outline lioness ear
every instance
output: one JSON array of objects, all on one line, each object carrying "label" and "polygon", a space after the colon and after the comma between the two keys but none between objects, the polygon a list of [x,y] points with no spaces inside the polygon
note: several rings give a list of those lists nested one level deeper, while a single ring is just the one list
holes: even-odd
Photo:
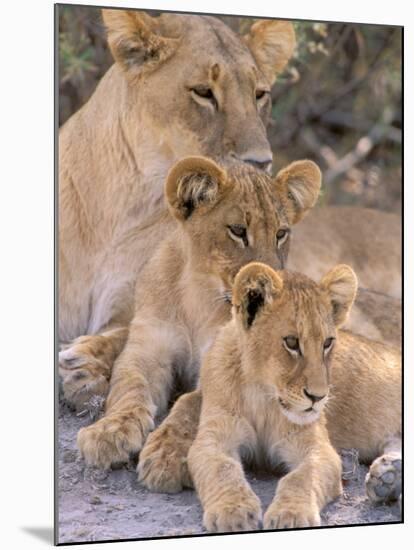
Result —
[{"label": "lioness ear", "polygon": [[261,20],[252,25],[249,33],[244,38],[248,45],[260,69],[263,73],[270,84],[273,84],[278,74],[282,72],[289,60],[293,54],[296,43],[295,32],[292,23],[288,21],[274,20]]},{"label": "lioness ear", "polygon": [[228,184],[226,172],[213,161],[204,157],[187,157],[177,162],[171,169],[167,177],[165,188],[165,195],[171,211],[174,216],[181,220],[188,219],[196,209],[202,206],[210,206],[217,201]]},{"label": "lioness ear", "polygon": [[126,70],[138,70],[144,63],[147,68],[153,68],[167,59],[174,53],[178,43],[178,39],[161,37],[158,18],[153,18],[144,12],[123,10],[103,9],[102,14],[103,20],[107,30],[108,43],[114,59]]},{"label": "lioness ear", "polygon": [[283,285],[283,280],[274,270],[265,264],[257,262],[252,262],[241,269],[236,276],[233,287],[232,296],[232,301],[236,315],[240,316],[245,329],[249,329],[257,317],[264,308],[273,301],[278,294],[282,291]]},{"label": "lioness ear", "polygon": [[347,265],[341,264],[333,268],[325,275],[320,283],[320,287],[328,293],[332,305],[333,317],[336,326],[340,326],[345,322],[356,295],[358,284],[357,278],[353,270]]},{"label": "lioness ear", "polygon": [[322,176],[319,167],[313,162],[309,160],[302,160],[293,162],[279,172],[274,179],[277,186],[282,194],[282,200],[287,210],[288,219],[291,224],[295,224],[302,219],[309,209],[315,205],[320,191]]}]

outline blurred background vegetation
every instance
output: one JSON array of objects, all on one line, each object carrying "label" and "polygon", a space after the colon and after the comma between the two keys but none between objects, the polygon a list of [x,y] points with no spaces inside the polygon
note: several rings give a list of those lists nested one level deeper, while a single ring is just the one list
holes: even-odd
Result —
[{"label": "blurred background vegetation", "polygon": [[[297,50],[287,69],[279,78],[272,91],[273,103],[272,118],[268,132],[274,155],[275,171],[292,160],[306,157],[315,160],[323,170],[325,186],[321,200],[323,204],[356,204],[397,212],[401,212],[402,176],[401,154],[402,128],[401,96],[402,92],[402,31],[399,27],[354,24],[350,23],[322,23],[298,21],[294,22],[297,38]],[[60,6],[59,11],[59,113],[61,125],[87,101],[101,78],[113,61],[106,44],[105,34],[99,8],[71,6]],[[255,19],[221,16],[222,20],[237,32],[246,33]]]}]

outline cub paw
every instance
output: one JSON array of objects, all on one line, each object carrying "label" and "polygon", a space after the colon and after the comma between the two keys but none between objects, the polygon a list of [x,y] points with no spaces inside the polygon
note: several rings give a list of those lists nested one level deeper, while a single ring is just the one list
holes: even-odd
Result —
[{"label": "cub paw", "polygon": [[140,454],[139,461],[137,469],[138,473],[138,479],[150,490],[155,492],[176,493],[180,491],[185,487],[193,487],[192,481],[188,470],[187,459],[188,449],[192,442],[180,441],[179,437],[173,438],[169,435],[168,428],[164,430],[162,426],[149,435],[147,441]]},{"label": "cub paw", "polygon": [[262,514],[260,500],[254,495],[246,497],[240,498],[225,499],[229,501],[223,504],[219,502],[213,506],[206,508],[203,518],[203,523],[206,529],[210,532],[229,532],[252,531],[260,529]]},{"label": "cub paw", "polygon": [[401,467],[402,463],[400,454],[396,452],[385,454],[378,458],[372,463],[365,479],[366,491],[368,496],[372,503],[377,504],[387,503],[393,501],[398,500],[401,494]]},{"label": "cub paw", "polygon": [[279,502],[270,505],[264,516],[264,529],[282,529],[308,527],[315,526],[319,526],[321,522],[319,511],[316,505],[304,505],[304,503],[296,503],[292,502],[288,503]]},{"label": "cub paw", "polygon": [[100,467],[106,469],[112,465],[117,463],[128,462],[130,455],[140,451],[147,435],[154,426],[153,418],[149,413],[144,412],[138,417],[131,418],[122,413],[114,417],[104,417],[90,426],[83,428],[78,432],[77,441],[78,447],[82,456],[87,464]]},{"label": "cub paw", "polygon": [[80,345],[75,345],[63,350],[59,352],[59,373],[61,380],[63,395],[67,403],[79,412],[93,409],[93,398],[97,396],[102,397],[102,402],[107,395],[109,387],[110,368],[98,359],[84,351]]}]

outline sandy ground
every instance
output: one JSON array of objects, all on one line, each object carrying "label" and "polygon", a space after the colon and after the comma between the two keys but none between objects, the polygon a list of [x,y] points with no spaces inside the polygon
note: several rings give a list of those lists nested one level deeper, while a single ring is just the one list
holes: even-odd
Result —
[{"label": "sandy ground", "polygon": [[[205,533],[202,524],[202,509],[194,491],[189,489],[174,495],[151,493],[138,483],[135,469],[136,465],[131,463],[118,470],[105,471],[85,466],[76,448],[76,435],[78,430],[92,421],[89,417],[79,418],[65,406],[61,404],[58,421],[59,441],[58,445],[59,543],[186,535]],[[344,484],[344,493],[342,497],[325,508],[322,514],[322,525],[345,525],[394,522],[400,521],[400,511],[398,503],[391,506],[373,506],[365,496],[364,483],[367,467],[354,463],[352,455],[344,454],[344,471],[351,472]],[[246,472],[253,489],[260,498],[265,509],[272,500],[278,481],[272,475]]]}]

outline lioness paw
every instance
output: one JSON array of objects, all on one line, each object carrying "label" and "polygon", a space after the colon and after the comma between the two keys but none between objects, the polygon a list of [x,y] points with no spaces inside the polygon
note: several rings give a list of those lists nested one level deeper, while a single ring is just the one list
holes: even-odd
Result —
[{"label": "lioness paw", "polygon": [[136,453],[140,451],[148,433],[154,427],[153,418],[149,413],[142,413],[139,418],[135,417],[127,418],[121,413],[113,418],[110,416],[102,418],[90,426],[83,428],[78,432],[77,441],[78,447],[87,464],[107,469],[113,464],[123,462],[128,462],[131,454]]},{"label": "lioness paw", "polygon": [[172,438],[168,435],[168,431],[162,426],[150,434],[140,454],[139,461],[137,469],[138,473],[138,479],[150,490],[156,492],[176,493],[180,491],[185,487],[193,487],[188,468],[187,461],[188,448],[192,442],[181,441],[177,438]]},{"label": "lioness paw", "polygon": [[370,500],[375,504],[385,503],[398,500],[401,494],[401,467],[402,463],[400,453],[394,452],[383,455],[376,459],[371,465],[365,480],[367,494]]},{"label": "lioness paw", "polygon": [[62,375],[62,369],[59,370],[62,380],[62,390],[65,401],[79,413],[86,411],[93,412],[94,417],[98,416],[99,411],[95,411],[96,408],[94,404],[100,400],[100,405],[99,409],[101,410],[109,388],[108,380],[103,376],[99,374],[91,372],[86,368],[82,368]]},{"label": "lioness paw", "polygon": [[89,405],[95,396],[100,396],[103,400],[107,395],[109,387],[108,381],[110,373],[110,368],[101,361],[83,351],[77,344],[59,352],[59,370],[64,398],[69,405],[75,408],[78,413],[84,410],[89,410]]},{"label": "lioness paw", "polygon": [[264,529],[282,529],[308,527],[320,525],[320,515],[317,507],[311,505],[307,506],[302,503],[292,503],[286,504],[282,503],[275,503],[270,505],[264,516]]},{"label": "lioness paw", "polygon": [[206,529],[211,532],[229,532],[250,531],[259,530],[262,516],[260,501],[255,495],[245,498],[244,496],[240,499],[225,499],[229,501],[223,504],[218,502],[213,506],[207,507],[204,512],[203,523]]}]

